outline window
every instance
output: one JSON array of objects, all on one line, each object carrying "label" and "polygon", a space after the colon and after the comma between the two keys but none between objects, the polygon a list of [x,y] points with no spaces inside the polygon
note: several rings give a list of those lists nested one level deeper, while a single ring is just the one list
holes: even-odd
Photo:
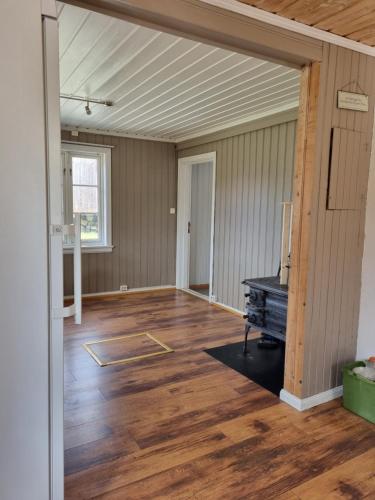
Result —
[{"label": "window", "polygon": [[[112,247],[111,242],[111,152],[110,148],[63,143],[62,148],[63,192],[63,211],[65,224],[72,224],[76,213],[81,215],[81,244],[84,251],[111,251]],[[72,247],[72,242],[67,238],[63,247],[69,251]]]}]

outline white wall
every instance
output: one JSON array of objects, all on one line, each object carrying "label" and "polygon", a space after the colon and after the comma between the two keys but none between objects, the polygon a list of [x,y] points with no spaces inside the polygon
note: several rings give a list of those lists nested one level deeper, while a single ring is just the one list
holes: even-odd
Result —
[{"label": "white wall", "polygon": [[189,279],[190,285],[203,284],[209,284],[210,274],[210,256],[211,234],[212,202],[212,181],[213,169],[212,162],[208,162],[203,164],[197,164],[192,166],[191,201],[191,223],[190,246],[190,258]]},{"label": "white wall", "polygon": [[0,93],[2,97],[0,121],[0,301],[0,329],[1,335],[0,366],[0,500],[47,500],[49,496],[49,462],[48,353],[47,233],[46,212],[43,80],[42,61],[41,0],[0,0],[0,60],[1,66]]},{"label": "white wall", "polygon": [[364,359],[375,354],[375,220],[375,133],[373,138],[367,199],[365,233],[364,251],[362,267],[362,282],[360,312],[358,337],[357,344],[357,359]]}]

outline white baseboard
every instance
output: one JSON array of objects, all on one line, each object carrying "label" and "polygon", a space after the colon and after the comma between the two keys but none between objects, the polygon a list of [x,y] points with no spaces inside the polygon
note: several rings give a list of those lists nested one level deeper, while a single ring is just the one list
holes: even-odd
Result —
[{"label": "white baseboard", "polygon": [[216,301],[214,300],[210,300],[210,297],[190,289],[178,289],[180,290],[203,300],[207,301],[211,304],[234,314],[238,315],[242,317],[245,313],[235,308]]},{"label": "white baseboard", "polygon": [[337,398],[341,397],[343,393],[343,386],[339,386],[309,397],[301,399],[285,390],[286,389],[282,389],[280,393],[280,399],[299,411],[303,411],[313,407],[330,401]]},{"label": "white baseboard", "polygon": [[212,302],[212,304],[227,311],[240,316],[242,317],[245,313],[242,311],[231,306],[226,305],[222,303],[215,301]]},{"label": "white baseboard", "polygon": [[206,301],[210,302],[210,300],[209,296],[207,296],[196,291],[189,289],[177,289],[189,294]]},{"label": "white baseboard", "polygon": [[[152,286],[148,287],[132,288],[126,291],[119,291],[119,290],[104,292],[98,292],[92,293],[82,294],[82,298],[99,297],[111,296],[118,295],[124,295],[128,294],[146,292],[150,291],[154,291],[168,289],[175,289],[175,285],[161,285],[159,286]],[[74,298],[73,294],[68,296],[64,296],[64,299],[72,299]]]}]

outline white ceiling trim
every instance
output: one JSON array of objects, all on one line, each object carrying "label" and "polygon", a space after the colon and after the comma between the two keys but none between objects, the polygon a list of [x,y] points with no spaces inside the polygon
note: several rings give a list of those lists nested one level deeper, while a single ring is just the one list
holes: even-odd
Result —
[{"label": "white ceiling trim", "polygon": [[368,55],[375,56],[375,48],[323,30],[292,20],[283,17],[234,0],[200,0],[208,4],[241,14],[254,19],[282,28],[326,42]]},{"label": "white ceiling trim", "polygon": [[60,130],[67,131],[77,131],[82,133],[86,133],[126,138],[177,144],[184,142],[188,140],[197,138],[218,132],[222,132],[227,129],[238,126],[248,124],[263,118],[268,118],[283,112],[294,111],[297,113],[298,105],[295,100],[276,107],[272,107],[272,113],[270,113],[270,108],[268,107],[257,113],[252,116],[251,120],[247,119],[240,119],[229,121],[225,128],[221,126],[214,126],[200,129],[199,131],[194,133],[181,135],[180,137],[173,139],[165,138],[161,138],[153,136],[138,134],[133,134],[111,130],[106,130],[94,128],[78,127],[62,126]]},{"label": "white ceiling trim", "polygon": [[113,130],[99,129],[95,128],[67,126],[62,125],[60,130],[67,131],[77,131],[83,133],[89,133],[93,134],[120,137],[143,140],[158,142],[176,143],[176,140],[167,138],[162,138],[153,136],[137,134],[133,134],[124,132],[120,132]]}]

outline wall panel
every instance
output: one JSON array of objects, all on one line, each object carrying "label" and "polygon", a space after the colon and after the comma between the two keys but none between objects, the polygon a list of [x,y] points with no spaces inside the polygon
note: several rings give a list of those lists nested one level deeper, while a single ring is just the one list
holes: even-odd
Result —
[{"label": "wall panel", "polygon": [[[373,116],[375,63],[373,58],[341,48],[326,44],[324,48],[324,60],[321,73],[318,118],[318,138],[315,163],[316,171],[312,212],[308,283],[306,302],[304,360],[300,395],[306,397],[342,384],[341,368],[345,363],[355,358],[358,322],[364,230],[365,196],[361,197],[359,210],[327,210],[326,204],[329,169],[331,129],[337,127],[363,133],[365,138],[360,161],[351,165],[353,175],[358,177],[359,190],[366,192],[368,173]],[[337,91],[342,89],[369,94],[369,113],[337,109]]]},{"label": "wall panel", "polygon": [[[112,150],[112,235],[114,248],[111,253],[100,253],[82,254],[82,279],[83,293],[92,293],[118,290],[121,284],[126,284],[130,288],[165,285],[174,285],[175,278],[176,216],[169,213],[169,209],[176,206],[176,179],[177,173],[175,157],[175,148],[173,144],[93,134],[80,133],[77,141],[99,144],[106,144],[114,146]],[[72,255],[64,255],[64,286],[65,296],[73,293],[73,274]],[[62,138],[66,140],[74,140],[68,131],[62,131]]]},{"label": "wall panel", "polygon": [[214,263],[213,292],[219,302],[243,310],[244,308],[243,288],[240,283],[245,278],[273,275],[277,273],[280,261],[282,201],[291,201],[292,191],[296,121],[292,120],[286,122],[230,137],[180,150],[178,156],[183,157],[215,151],[217,156],[215,215]]}]

